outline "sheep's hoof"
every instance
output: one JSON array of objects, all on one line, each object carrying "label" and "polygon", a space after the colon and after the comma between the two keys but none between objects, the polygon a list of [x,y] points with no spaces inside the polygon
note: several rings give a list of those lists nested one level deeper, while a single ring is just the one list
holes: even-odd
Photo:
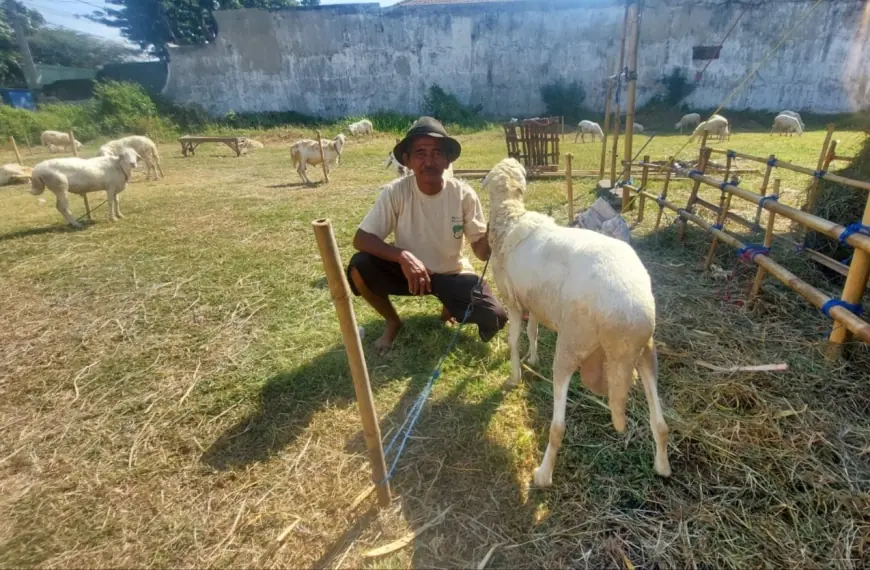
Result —
[{"label": "sheep's hoof", "polygon": [[514,379],[515,378],[511,378],[507,380],[502,384],[502,391],[510,391],[514,389],[519,385],[519,381]]},{"label": "sheep's hoof", "polygon": [[118,212],[117,217],[120,219],[126,218],[125,217],[123,214],[119,213]]},{"label": "sheep's hoof", "polygon": [[669,464],[668,458],[666,456],[663,458],[656,457],[654,464],[654,469],[656,473],[660,476],[665,478],[669,478],[672,473],[671,468]]},{"label": "sheep's hoof", "polygon": [[72,228],[79,229],[83,229],[84,227],[84,225],[80,223],[76,222],[74,223],[70,223],[70,225]]},{"label": "sheep's hoof", "polygon": [[537,467],[539,468],[535,469],[533,479],[535,486],[542,488],[548,488],[552,486],[552,472],[547,472],[541,467]]},{"label": "sheep's hoof", "polygon": [[534,367],[538,365],[539,361],[538,354],[533,354],[530,352],[525,355],[524,359],[530,367]]}]

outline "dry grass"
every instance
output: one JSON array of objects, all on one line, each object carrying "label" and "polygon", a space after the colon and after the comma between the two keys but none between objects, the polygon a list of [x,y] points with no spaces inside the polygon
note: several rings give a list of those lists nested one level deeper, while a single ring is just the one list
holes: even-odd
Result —
[{"label": "dry grass", "polygon": [[[224,147],[201,147],[198,157],[182,160],[174,146],[163,145],[165,182],[147,184],[140,173],[123,197],[126,220],[109,225],[102,207],[93,226],[79,232],[64,229],[51,201],[42,204],[19,187],[0,189],[0,347],[0,566],[89,567],[364,567],[475,566],[486,558],[490,567],[646,567],[651,568],[868,567],[870,475],[870,380],[867,351],[857,346],[850,362],[826,363],[820,353],[831,323],[786,289],[769,281],[760,304],[750,311],[739,305],[754,274],[723,247],[719,263],[736,274],[727,287],[699,271],[707,240],[693,230],[681,245],[670,228],[652,233],[653,205],[635,236],[637,249],[652,274],[658,303],[662,398],[671,430],[672,480],[653,475],[651,440],[641,390],[631,399],[629,431],[616,435],[600,402],[577,386],[571,389],[569,425],[551,491],[528,489],[531,474],[545,447],[551,404],[551,386],[529,375],[523,387],[505,395],[498,389],[509,370],[504,335],[484,346],[467,330],[447,365],[394,478],[395,506],[381,513],[370,510],[369,473],[343,350],[309,222],[324,215],[332,218],[345,261],[353,231],[388,175],[380,166],[393,137],[350,144],[344,165],[327,186],[300,187],[283,144],[235,160]],[[390,356],[368,360],[384,437],[397,426],[449,337],[431,300],[400,299],[397,306],[409,322]],[[731,140],[735,148],[812,165],[824,135],[816,131],[796,140],[746,133]],[[497,131],[461,137],[467,152],[458,167],[488,168],[505,153]],[[529,205],[565,221],[562,183],[531,183]],[[787,374],[720,374],[694,365],[697,359],[723,365],[788,362]],[[406,547],[382,558],[364,559],[361,555],[431,521],[448,508],[445,518]],[[581,169],[597,165],[598,145],[568,145]],[[663,158],[681,144],[679,137],[660,137],[647,148],[653,158]],[[371,309],[355,303],[369,341],[382,327]],[[554,336],[544,333],[541,374],[548,375]],[[580,204],[592,202],[591,180],[574,186]],[[676,184],[673,194],[685,196],[686,184]]]}]

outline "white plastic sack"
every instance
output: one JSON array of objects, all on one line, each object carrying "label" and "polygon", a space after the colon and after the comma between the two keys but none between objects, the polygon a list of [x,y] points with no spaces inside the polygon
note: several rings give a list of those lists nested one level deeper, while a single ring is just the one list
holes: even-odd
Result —
[{"label": "white plastic sack", "polygon": [[630,242],[630,228],[626,222],[610,205],[607,201],[602,198],[598,198],[589,208],[578,214],[575,218],[573,226],[591,230],[626,242]]}]

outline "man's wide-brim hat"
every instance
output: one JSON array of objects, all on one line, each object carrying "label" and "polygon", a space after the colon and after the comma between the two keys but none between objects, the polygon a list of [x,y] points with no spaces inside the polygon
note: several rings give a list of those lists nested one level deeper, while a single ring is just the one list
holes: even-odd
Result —
[{"label": "man's wide-brim hat", "polygon": [[431,117],[421,117],[415,122],[407,132],[404,138],[396,144],[393,150],[393,154],[397,161],[405,167],[404,155],[410,152],[411,143],[416,137],[425,136],[441,139],[443,144],[442,149],[447,157],[449,163],[455,162],[459,157],[461,153],[461,146],[459,142],[448,135],[443,125],[438,121]]}]

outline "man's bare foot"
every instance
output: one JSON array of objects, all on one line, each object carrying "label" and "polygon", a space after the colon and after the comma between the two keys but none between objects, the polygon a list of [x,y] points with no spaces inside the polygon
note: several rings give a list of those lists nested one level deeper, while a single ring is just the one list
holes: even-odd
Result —
[{"label": "man's bare foot", "polygon": [[455,317],[450,313],[446,306],[442,306],[442,310],[440,318],[443,323],[448,324],[455,324],[457,321]]},{"label": "man's bare foot", "polygon": [[384,334],[372,344],[373,345],[378,355],[384,355],[391,347],[396,337],[403,326],[401,321],[386,321]]}]

